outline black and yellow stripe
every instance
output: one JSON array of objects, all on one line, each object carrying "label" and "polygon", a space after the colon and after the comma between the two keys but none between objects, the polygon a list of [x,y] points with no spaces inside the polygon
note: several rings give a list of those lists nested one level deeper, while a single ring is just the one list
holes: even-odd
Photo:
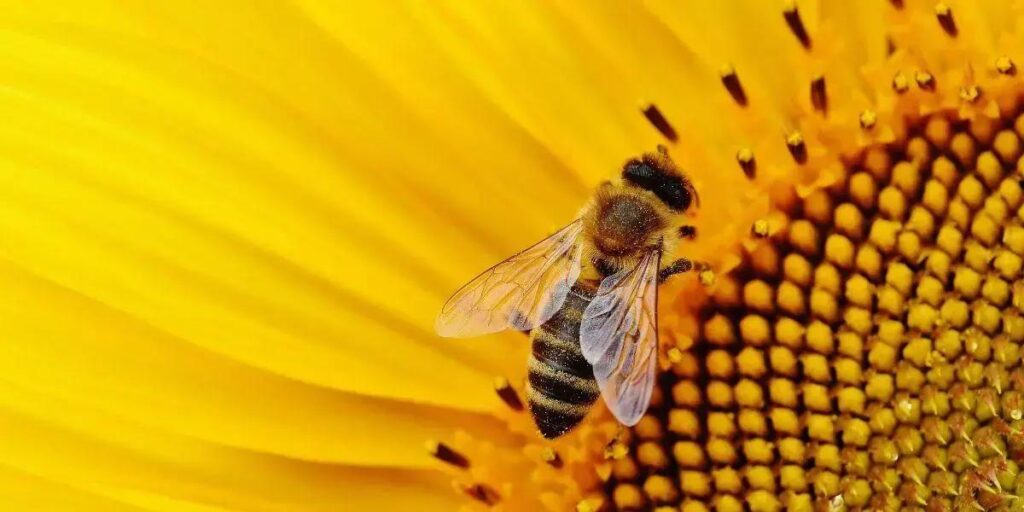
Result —
[{"label": "black and yellow stripe", "polygon": [[597,288],[585,282],[577,282],[572,288],[560,310],[545,323],[531,331],[532,349],[528,369],[529,385],[527,391],[528,403],[535,422],[543,436],[550,439],[561,436],[579,423],[585,416],[600,393],[591,365],[585,360],[580,348],[579,333],[583,312],[593,298]]}]

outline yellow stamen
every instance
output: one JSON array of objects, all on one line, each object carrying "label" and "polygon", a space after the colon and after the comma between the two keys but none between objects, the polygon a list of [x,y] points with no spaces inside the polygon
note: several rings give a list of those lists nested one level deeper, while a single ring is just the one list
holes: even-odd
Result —
[{"label": "yellow stamen", "polygon": [[859,116],[859,120],[860,124],[863,129],[868,130],[872,129],[875,125],[877,121],[877,115],[874,111],[869,109],[862,112]]},{"label": "yellow stamen", "polygon": [[914,77],[916,82],[920,88],[928,91],[934,90],[935,86],[935,82],[934,78],[932,74],[926,71],[916,71]]},{"label": "yellow stamen", "polygon": [[892,87],[894,91],[901,94],[905,92],[909,89],[909,80],[903,72],[899,72],[895,74],[892,80]]},{"label": "yellow stamen", "polygon": [[966,102],[971,103],[976,102],[979,98],[981,94],[980,89],[976,86],[972,85],[970,86],[966,86],[961,88],[959,94],[961,99]]},{"label": "yellow stamen", "polygon": [[1016,68],[1015,64],[1013,60],[1006,56],[1000,56],[995,61],[994,65],[997,71],[1001,74],[1005,75],[1012,76],[1016,74]]}]

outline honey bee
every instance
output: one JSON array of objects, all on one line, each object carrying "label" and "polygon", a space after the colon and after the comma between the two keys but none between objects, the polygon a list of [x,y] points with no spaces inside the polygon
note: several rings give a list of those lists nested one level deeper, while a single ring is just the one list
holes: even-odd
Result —
[{"label": "honey bee", "polygon": [[583,419],[600,394],[620,424],[635,426],[647,408],[655,385],[658,350],[656,310],[658,285],[672,275],[706,267],[683,257],[667,263],[661,257],[672,252],[681,240],[695,237],[696,228],[685,223],[685,213],[700,200],[692,184],[661,148],[623,164],[620,183],[603,182],[575,220],[545,239],[485,271],[453,294],[443,307],[436,323],[437,334],[447,337],[470,337],[511,328],[530,332],[532,351],[529,358],[527,396],[533,420],[544,438],[555,439],[572,429]]}]

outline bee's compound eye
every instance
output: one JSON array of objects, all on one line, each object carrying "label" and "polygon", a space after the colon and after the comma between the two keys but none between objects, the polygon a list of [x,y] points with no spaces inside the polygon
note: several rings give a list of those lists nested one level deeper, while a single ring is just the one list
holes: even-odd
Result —
[{"label": "bee's compound eye", "polygon": [[658,168],[648,163],[634,160],[629,162],[624,166],[622,174],[625,181],[637,187],[651,191],[661,199],[666,205],[675,210],[684,210],[688,208],[692,200],[692,194],[686,181],[679,175]]},{"label": "bee's compound eye", "polygon": [[696,191],[687,183],[683,183],[679,191],[679,199],[680,208],[676,208],[684,211],[689,209],[694,200],[699,204],[699,199],[696,195]]},{"label": "bee's compound eye", "polygon": [[624,179],[631,183],[638,184],[640,181],[649,180],[653,177],[654,169],[640,161],[636,160],[631,160],[624,165],[622,173]]},{"label": "bee's compound eye", "polygon": [[667,175],[662,175],[651,190],[666,204],[674,210],[681,211],[687,210],[690,206],[694,197],[693,191],[685,180],[679,176]]}]

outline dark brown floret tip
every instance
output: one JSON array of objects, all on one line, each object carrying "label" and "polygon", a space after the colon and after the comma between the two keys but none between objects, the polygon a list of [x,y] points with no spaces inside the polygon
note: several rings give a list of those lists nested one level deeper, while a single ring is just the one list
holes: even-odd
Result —
[{"label": "dark brown floret tip", "polygon": [[430,455],[439,460],[452,466],[464,469],[468,468],[470,464],[467,458],[442,442],[434,441],[427,441],[426,448]]},{"label": "dark brown floret tip", "polygon": [[742,148],[736,152],[736,159],[745,175],[749,179],[754,179],[756,176],[756,163],[755,156],[752,150],[748,148]]},{"label": "dark brown floret tip", "polygon": [[563,460],[555,450],[551,448],[545,448],[542,452],[541,456],[543,461],[555,468],[559,468],[563,467]]},{"label": "dark brown floret tip", "polygon": [[935,81],[934,76],[930,73],[926,71],[917,71],[914,76],[916,82],[918,87],[924,90],[933,91],[935,90]]},{"label": "dark brown floret tip", "polygon": [[952,10],[949,5],[943,2],[936,3],[936,5],[934,10],[939,23],[943,30],[950,36],[955,37],[958,33],[958,29],[954,19]]},{"label": "dark brown floret tip", "polygon": [[797,6],[795,2],[791,0],[787,0],[783,10],[783,15],[786,23],[790,30],[800,43],[806,49],[810,49],[812,44],[810,37],[802,20]]},{"label": "dark brown floret tip", "polygon": [[669,141],[674,142],[678,141],[678,135],[676,131],[656,105],[652,104],[644,108],[642,112],[646,119]]},{"label": "dark brown floret tip", "polygon": [[786,139],[786,144],[789,151],[794,160],[799,164],[803,164],[806,163],[808,155],[805,143],[802,134],[798,132],[792,132]]},{"label": "dark brown floret tip", "polygon": [[721,80],[728,93],[737,104],[742,107],[746,107],[748,103],[748,99],[737,74],[735,70],[732,66],[727,66],[721,70]]},{"label": "dark brown floret tip", "polygon": [[522,411],[524,408],[523,403],[514,388],[512,388],[508,380],[503,377],[497,377],[494,382],[494,389],[501,400],[511,409],[515,411]]},{"label": "dark brown floret tip", "polygon": [[1003,75],[1012,76],[1016,75],[1016,68],[1015,64],[1013,60],[1006,56],[1002,56],[997,58],[995,62],[995,68],[997,72]]},{"label": "dark brown floret tip", "polygon": [[828,106],[828,102],[825,79],[824,76],[818,76],[812,80],[810,88],[810,96],[812,104],[815,110],[823,114],[827,114]]},{"label": "dark brown floret tip", "polygon": [[501,500],[501,498],[497,491],[485,484],[479,483],[461,486],[463,492],[471,498],[488,506],[496,506]]}]

